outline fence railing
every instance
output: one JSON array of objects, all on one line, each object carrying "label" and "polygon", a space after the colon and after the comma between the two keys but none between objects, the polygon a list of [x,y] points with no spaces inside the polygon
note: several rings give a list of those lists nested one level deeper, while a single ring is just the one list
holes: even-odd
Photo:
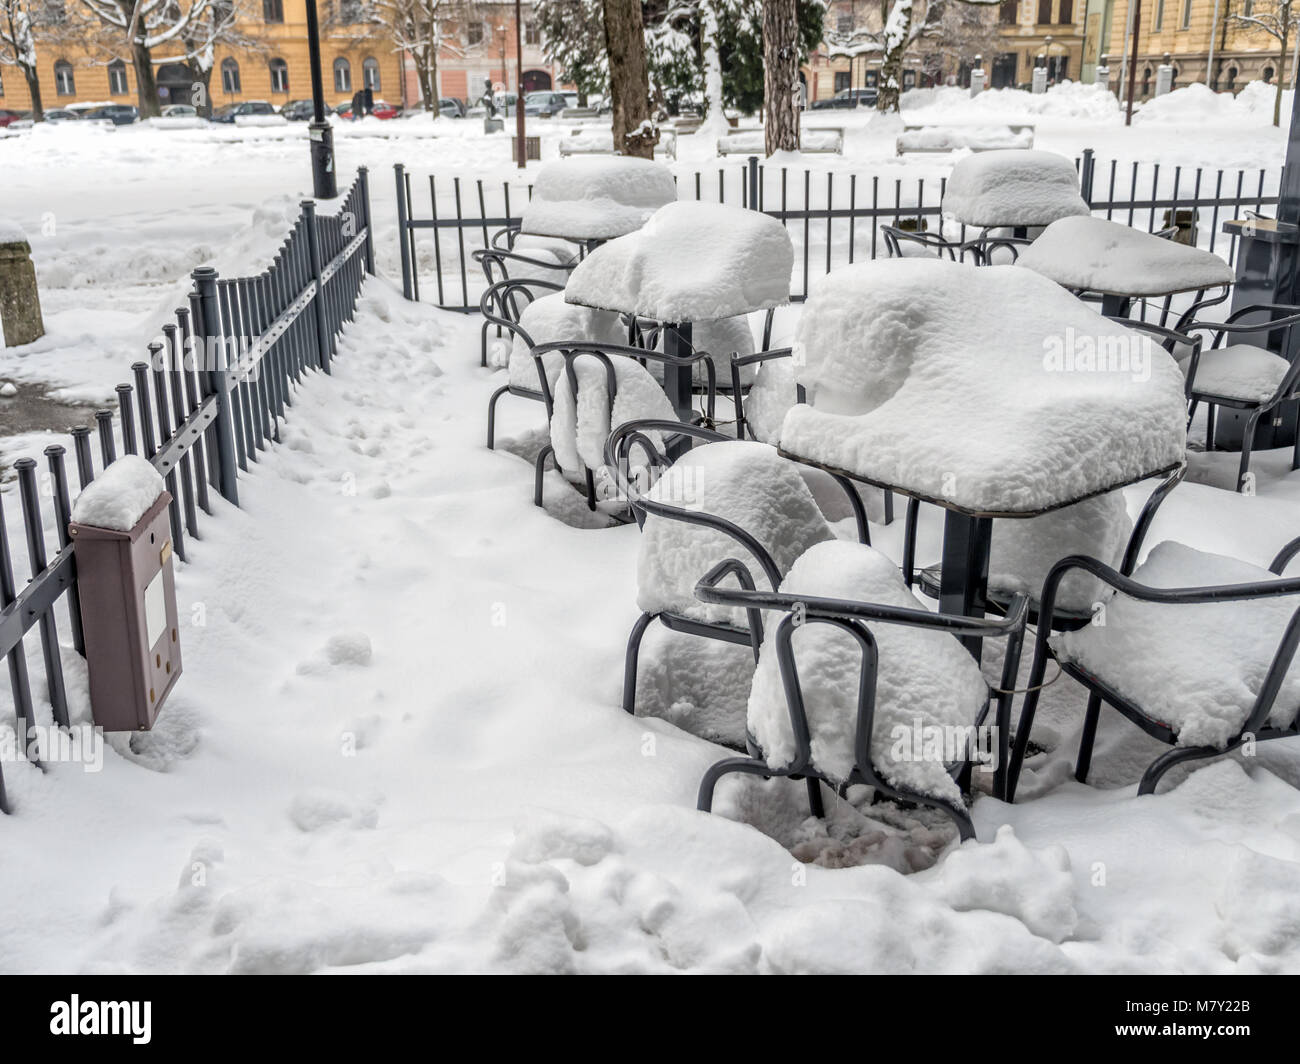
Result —
[{"label": "fence railing", "polygon": [[[118,410],[95,413],[96,428],[74,428],[70,439],[81,489],[97,475],[92,437],[97,437],[100,472],[122,453],[142,455],[162,474],[171,497],[170,528],[175,556],[185,561],[187,537],[198,537],[199,512],[212,515],[212,492],[238,506],[238,476],[278,437],[296,388],[310,369],[329,373],[342,326],[352,319],[363,278],[374,269],[367,171],[363,167],[335,213],[317,215],[314,201],[303,201],[297,220],[268,268],[256,277],[220,278],[212,268],[195,269],[187,306],[175,310],[175,322],[161,326],[161,339],[148,345],[149,359],[132,365],[133,381],[117,385]],[[25,755],[36,718],[23,641],[34,627],[40,636],[51,718],[58,727],[70,727],[56,608],[66,600],[68,630],[76,653],[85,654],[78,597],[75,550],[68,533],[71,509],[66,447],[57,443],[44,449],[57,533],[57,551],[48,556],[36,460],[26,456],[14,462],[31,581],[18,591],[3,504],[0,496],[0,655],[7,660],[17,733]],[[0,773],[0,810],[11,811]]]},{"label": "fence railing", "polygon": [[[816,171],[769,165],[753,157],[746,161],[677,175],[679,198],[753,206],[782,221],[795,244],[798,278],[792,278],[792,299],[803,300],[814,277],[848,263],[885,254],[880,227],[915,221],[923,225],[939,217],[947,177],[933,171],[905,179],[888,172]],[[488,183],[481,179],[429,175],[426,213],[417,211],[410,172],[400,163],[395,167],[398,224],[404,291],[408,299],[420,299],[423,286],[445,310],[474,311],[485,283],[471,253],[488,245],[495,230],[520,223],[520,208],[532,195],[530,182]],[[1196,210],[1195,242],[1234,263],[1237,240],[1219,233],[1220,222],[1244,210],[1259,211],[1276,203],[1281,170],[1230,170],[1097,160],[1090,148],[1076,159],[1081,191],[1097,214],[1154,231],[1164,227],[1176,211]],[[962,227],[961,239],[975,235]]]}]

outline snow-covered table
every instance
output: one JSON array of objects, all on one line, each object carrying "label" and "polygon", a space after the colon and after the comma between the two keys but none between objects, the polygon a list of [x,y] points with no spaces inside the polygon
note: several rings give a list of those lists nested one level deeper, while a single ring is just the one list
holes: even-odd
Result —
[{"label": "snow-covered table", "polygon": [[858,264],[831,273],[813,287],[800,319],[794,349],[797,382],[806,389],[807,402],[790,408],[781,427],[779,448],[786,457],[942,507],[946,512],[939,605],[943,611],[980,617],[985,609],[992,520],[1037,516],[1170,470],[1184,461],[1185,409],[1182,374],[1168,352],[1121,325],[1111,322],[1047,278],[1012,266],[981,267],[930,259],[894,259]]},{"label": "snow-covered table", "polygon": [[1234,272],[1220,256],[1108,220],[1090,216],[1065,218],[1053,223],[1017,258],[1017,265],[1033,270],[1074,291],[1101,294],[1103,315],[1125,316],[1132,298],[1151,298],[1233,284]]},{"label": "snow-covered table", "polygon": [[1013,148],[978,153],[958,160],[945,187],[942,205],[943,213],[959,223],[978,228],[1011,228],[1016,236],[1025,236],[1028,228],[1047,226],[1061,218],[1088,215],[1089,207],[1080,195],[1076,171],[1070,160],[1050,152]]},{"label": "snow-covered table", "polygon": [[[787,303],[794,259],[792,243],[781,223],[760,212],[717,204],[679,201],[660,208],[640,230],[607,242],[587,257],[573,272],[564,291],[567,302],[602,310],[611,310],[664,324],[665,353],[682,356],[691,353],[692,323],[731,318]],[[665,387],[679,415],[688,420],[692,411],[691,376],[688,366],[665,366]]]},{"label": "snow-covered table", "polygon": [[660,163],[624,156],[594,157],[578,156],[547,163],[539,170],[530,200],[521,217],[521,234],[556,237],[587,245],[619,237],[639,229],[661,207],[677,200],[676,186],[671,171]]}]

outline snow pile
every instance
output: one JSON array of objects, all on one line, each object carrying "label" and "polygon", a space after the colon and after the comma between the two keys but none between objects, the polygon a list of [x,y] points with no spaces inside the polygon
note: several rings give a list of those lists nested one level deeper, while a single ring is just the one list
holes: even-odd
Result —
[{"label": "snow pile", "polygon": [[234,122],[235,126],[256,128],[267,127],[283,127],[288,125],[288,120],[279,114],[248,114],[246,115],[235,115]]},{"label": "snow pile", "polygon": [[620,156],[605,157],[575,157],[547,163],[539,170],[531,199],[523,212],[521,226],[523,233],[579,239],[607,239],[638,230],[657,209],[676,200],[676,187],[671,170],[652,161]]},{"label": "snow pile", "polygon": [[900,108],[908,124],[946,120],[986,121],[993,118],[1015,121],[1038,116],[1055,119],[1068,119],[1108,124],[1119,120],[1122,112],[1117,97],[1102,86],[1064,81],[1039,94],[1013,88],[987,89],[972,98],[967,89],[949,86],[908,90],[900,97]]},{"label": "snow pile", "polygon": [[0,244],[13,243],[27,243],[27,237],[23,228],[17,221],[6,218],[0,216]]},{"label": "snow pile", "polygon": [[[762,156],[766,154],[765,133],[761,130],[745,130],[718,137],[717,142],[719,154],[747,155],[752,154]],[[800,150],[804,152],[838,153],[842,146],[843,135],[836,129],[825,128],[801,129],[799,138]],[[794,162],[798,159],[798,153],[783,153],[789,155]]]},{"label": "snow pile", "polygon": [[[960,803],[961,795],[942,758],[916,758],[915,750],[934,728],[972,726],[989,693],[979,667],[956,638],[946,633],[874,622],[868,625],[879,649],[871,761],[889,784]],[[834,779],[845,780],[853,769],[862,655],[855,639],[825,624],[807,623],[793,634],[795,659],[810,731],[812,756],[817,767]],[[897,565],[883,553],[859,544],[836,541],[815,545],[794,563],[780,589],[787,594],[829,597],[919,610],[919,603],[903,583]],[[797,750],[776,654],[775,626],[769,626],[752,686],[748,714],[749,727],[770,767],[789,765]]]},{"label": "snow pile", "polygon": [[[1115,593],[1105,601],[1104,623],[1054,637],[1051,644],[1058,656],[1101,678],[1154,719],[1168,724],[1177,733],[1179,745],[1223,747],[1243,727],[1288,622],[1300,603],[1295,595],[1247,601],[1188,605],[1148,603]],[[1278,580],[1265,568],[1233,558],[1199,551],[1175,541],[1158,543],[1132,577],[1138,583],[1154,587],[1202,587]],[[1300,663],[1292,662],[1268,719],[1276,727],[1291,723],[1300,707]]]},{"label": "snow pile", "polygon": [[[560,370],[554,383],[554,406],[551,422],[551,438],[557,464],[571,478],[578,477],[583,468],[603,472],[605,443],[613,427],[632,420],[647,419],[676,420],[676,414],[665,392],[648,370],[632,359],[619,355],[608,357],[615,373],[616,391],[611,405],[606,367],[603,360],[588,354],[576,357],[577,396],[575,401],[567,374]],[[657,434],[650,435],[658,442]]]},{"label": "snow pile", "polygon": [[[1178,88],[1162,96],[1155,97],[1139,105],[1134,118],[1135,124],[1173,124],[1191,126],[1207,123],[1271,123],[1276,91],[1276,86],[1260,81],[1250,82],[1236,97],[1230,92],[1214,92],[1203,83],[1195,82]],[[1292,93],[1283,90],[1283,118],[1284,122]]]},{"label": "snow pile", "polygon": [[[1122,492],[1112,492],[1029,519],[1002,519],[994,522],[990,552],[988,586],[1004,595],[1024,593],[1038,600],[1050,568],[1063,557],[1079,554],[1093,557],[1118,570],[1133,527]],[[1103,584],[1089,574],[1075,570],[1066,576],[1059,587],[1055,603],[1066,610],[1087,612],[1103,593]]]},{"label": "snow pile", "polygon": [[[873,481],[984,513],[1023,513],[1052,508],[1148,475],[1182,461],[1185,441],[1183,378],[1172,358],[1156,345],[1135,346],[1135,333],[1107,320],[1051,281],[1013,266],[976,267],[939,260],[901,259],[855,264],[815,282],[801,318],[794,353],[797,377],[807,388],[809,403],[791,408],[780,431],[783,450]],[[1073,360],[1074,347],[1103,343],[1129,358]]]},{"label": "snow pile", "polygon": [[958,222],[974,226],[1040,226],[1068,216],[1089,214],[1089,208],[1079,193],[1077,174],[1071,161],[1048,151],[1007,149],[978,153],[959,160],[954,167],[945,189],[942,205],[943,212]]},{"label": "snow pile", "polygon": [[[524,307],[519,319],[520,327],[533,344],[568,341],[591,341],[620,345],[626,343],[627,334],[616,312],[595,310],[566,303],[562,292],[554,292],[540,297]],[[516,332],[508,355],[508,379],[512,386],[538,390],[540,383],[530,344]],[[563,362],[560,352],[548,352],[543,358],[548,380],[553,384]],[[490,352],[490,362],[500,365],[499,355]]]},{"label": "snow pile", "polygon": [[998,150],[1029,149],[1033,143],[1033,132],[1029,130],[1014,130],[1008,125],[977,125],[959,127],[929,126],[904,132],[896,139],[899,153],[913,151],[952,151],[964,149],[994,149]]},{"label": "snow pile", "polygon": [[129,531],[154,504],[165,490],[163,478],[148,460],[136,455],[124,455],[116,460],[82,491],[72,507],[71,522],[122,532]]},{"label": "snow pile", "polygon": [[679,201],[660,209],[641,230],[600,246],[575,269],[566,290],[566,299],[582,304],[620,310],[665,322],[691,322],[731,317],[788,303],[794,257],[791,239],[779,221],[759,212],[717,204]]},{"label": "snow pile", "polygon": [[1050,224],[1036,240],[1018,256],[1016,265],[1036,271],[1070,289],[1122,295],[1159,295],[1233,283],[1233,269],[1216,254],[1161,238],[1118,222],[1089,216],[1063,218]]},{"label": "snow pile", "polygon": [[[750,441],[725,441],[697,447],[678,459],[649,491],[647,498],[694,512],[713,514],[741,527],[762,545],[784,576],[796,559],[812,546],[833,536],[812,495],[794,464],[778,456],[773,447]],[[717,531],[649,514],[643,527],[637,562],[639,608],[646,613],[671,612],[706,620],[746,626],[745,611],[699,601],[694,594],[696,584],[717,562],[734,557],[747,566],[758,589],[774,590],[751,552],[733,538]],[[731,576],[723,586],[739,586]]]}]

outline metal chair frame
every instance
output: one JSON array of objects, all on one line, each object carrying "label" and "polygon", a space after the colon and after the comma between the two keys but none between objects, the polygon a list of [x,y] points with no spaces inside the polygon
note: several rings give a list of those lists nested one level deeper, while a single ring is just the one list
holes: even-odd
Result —
[{"label": "metal chair frame", "polygon": [[[526,306],[538,297],[534,289],[564,290],[560,285],[550,282],[508,278],[494,284],[485,291],[480,300],[480,310],[483,316],[484,365],[486,365],[486,344],[487,328],[496,325],[498,337],[504,331],[521,339],[531,348],[535,346],[531,337],[518,321],[522,311],[520,300]],[[549,414],[552,405],[549,384],[543,372],[540,376],[540,388],[535,390],[508,383],[494,391],[489,400],[487,418],[487,448],[495,449],[495,424],[497,403],[505,395],[543,402]]]}]

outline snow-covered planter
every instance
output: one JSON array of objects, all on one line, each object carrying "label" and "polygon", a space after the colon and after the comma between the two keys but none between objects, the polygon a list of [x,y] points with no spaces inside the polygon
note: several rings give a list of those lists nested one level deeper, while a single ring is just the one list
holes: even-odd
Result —
[{"label": "snow-covered planter", "polygon": [[976,227],[1043,226],[1065,217],[1087,215],[1090,209],[1079,193],[1078,178],[1074,165],[1065,157],[1041,150],[1006,149],[981,152],[961,159],[954,167],[945,189],[942,206],[943,212],[957,222]]},{"label": "snow-covered planter", "polygon": [[661,207],[676,200],[677,192],[671,171],[662,165],[648,160],[619,156],[606,157],[573,157],[547,163],[539,170],[531,199],[522,214],[521,229],[525,234],[582,239],[607,239],[624,235],[638,229]]}]

